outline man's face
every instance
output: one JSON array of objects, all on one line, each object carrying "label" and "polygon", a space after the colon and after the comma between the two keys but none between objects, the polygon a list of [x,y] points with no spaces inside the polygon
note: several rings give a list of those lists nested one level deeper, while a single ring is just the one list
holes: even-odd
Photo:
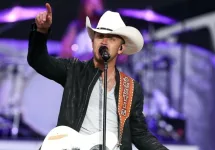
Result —
[{"label": "man's face", "polygon": [[116,59],[118,54],[121,54],[123,51],[123,49],[121,49],[121,46],[123,42],[122,43],[122,38],[121,38],[117,35],[107,34],[95,33],[94,38],[92,44],[93,44],[93,48],[94,56],[95,60],[99,62],[103,62],[103,60],[100,54],[99,53],[99,48],[102,46],[106,46],[108,49],[108,51],[111,57],[110,58],[108,61],[110,62],[112,60]]}]

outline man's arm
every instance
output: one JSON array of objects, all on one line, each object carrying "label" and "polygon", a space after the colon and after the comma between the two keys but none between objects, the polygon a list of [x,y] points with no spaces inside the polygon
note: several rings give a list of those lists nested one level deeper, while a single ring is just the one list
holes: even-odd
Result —
[{"label": "man's arm", "polygon": [[66,79],[66,77],[68,65],[72,65],[74,63],[74,59],[65,59],[55,58],[51,56],[49,56],[47,49],[47,41],[49,33],[50,32],[48,32],[52,23],[52,12],[51,7],[47,2],[46,5],[47,11],[39,13],[35,19],[35,23],[32,27],[29,38],[28,53],[27,60],[30,66],[36,70],[37,72],[46,77],[59,83],[63,86],[64,86]]},{"label": "man's arm", "polygon": [[162,145],[150,132],[148,129],[145,119],[145,118],[142,112],[143,112],[143,94],[142,89],[138,83],[137,88],[136,90],[135,88],[135,94],[137,95],[134,95],[135,99],[134,98],[135,102],[133,110],[131,114],[130,122],[131,128],[132,141],[137,148],[141,150],[167,150],[167,148]]},{"label": "man's arm", "polygon": [[65,59],[57,58],[50,56],[49,55],[47,49],[47,35],[43,33],[41,33],[37,31],[31,31],[29,38],[29,42],[28,51],[27,60],[30,66],[35,69],[38,73],[46,77],[59,83],[63,86],[65,83],[67,71],[67,67],[68,65],[73,63],[74,59]]}]

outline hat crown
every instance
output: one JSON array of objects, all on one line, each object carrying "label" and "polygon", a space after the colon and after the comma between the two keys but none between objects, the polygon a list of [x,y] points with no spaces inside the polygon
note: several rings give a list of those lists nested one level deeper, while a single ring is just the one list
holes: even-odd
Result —
[{"label": "hat crown", "polygon": [[119,28],[124,27],[126,26],[121,17],[119,13],[118,12],[106,11],[101,17],[98,23],[97,28],[106,28],[111,30],[115,30]]}]

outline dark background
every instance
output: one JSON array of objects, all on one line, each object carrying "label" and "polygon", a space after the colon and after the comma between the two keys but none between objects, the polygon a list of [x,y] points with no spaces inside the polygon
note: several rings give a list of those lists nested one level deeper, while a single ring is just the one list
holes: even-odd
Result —
[{"label": "dark background", "polygon": [[[215,6],[212,0],[153,0],[105,0],[106,9],[115,10],[118,8],[127,8],[144,9],[149,7],[154,9],[157,12],[164,15],[169,16],[179,21],[205,13],[215,10]],[[0,10],[2,10],[6,8],[10,8],[17,5],[24,6],[44,6],[45,3],[48,2],[50,3],[53,9],[53,32],[50,38],[56,40],[60,40],[65,31],[67,26],[72,19],[74,19],[77,14],[79,7],[79,0],[20,0],[18,1],[10,0],[1,1]],[[34,20],[21,21],[14,23],[6,23],[0,24],[0,30],[6,27],[9,29],[3,31],[5,32],[0,32],[0,38],[11,38],[26,39],[28,36],[30,25]],[[147,22],[143,20],[139,20],[131,18],[124,17],[125,22],[135,26],[140,29],[147,28]],[[155,25],[156,29],[164,25],[156,24]]]}]

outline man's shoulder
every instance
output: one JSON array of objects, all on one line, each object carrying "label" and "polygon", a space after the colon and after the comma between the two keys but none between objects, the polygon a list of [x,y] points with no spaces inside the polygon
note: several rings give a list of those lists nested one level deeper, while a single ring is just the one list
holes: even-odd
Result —
[{"label": "man's shoulder", "polygon": [[123,74],[123,75],[128,77],[129,78],[134,82],[134,86],[140,88],[142,88],[140,83],[135,79],[129,75],[124,72],[120,71],[119,70],[119,74]]},{"label": "man's shoulder", "polygon": [[68,67],[71,68],[72,67],[73,68],[75,67],[78,68],[76,67],[81,68],[85,68],[91,66],[92,66],[92,60],[81,60],[77,58],[73,57],[74,58],[70,58],[68,59],[69,63]]},{"label": "man's shoulder", "polygon": [[79,59],[75,57],[71,57],[73,58],[66,58],[67,61],[72,64],[86,64],[90,61],[88,60],[84,60],[84,61]]},{"label": "man's shoulder", "polygon": [[134,81],[132,82],[137,82],[135,79],[126,73],[121,71],[119,71],[119,74],[121,74],[131,79],[132,80]]}]

